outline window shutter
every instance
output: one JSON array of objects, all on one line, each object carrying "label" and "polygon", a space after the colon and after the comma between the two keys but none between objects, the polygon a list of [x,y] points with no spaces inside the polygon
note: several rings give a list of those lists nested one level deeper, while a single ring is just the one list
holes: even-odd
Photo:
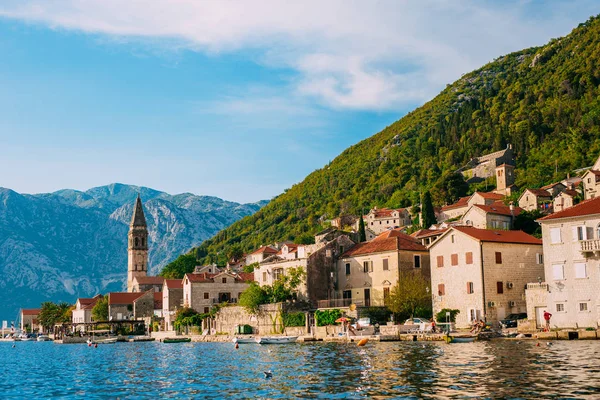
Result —
[{"label": "window shutter", "polygon": [[443,284],[438,284],[438,295],[441,296],[445,295],[445,285]]},{"label": "window shutter", "polygon": [[497,282],[497,293],[499,294],[503,294],[503,282],[499,282],[501,281]]},{"label": "window shutter", "polygon": [[453,266],[457,266],[458,264],[458,254],[452,254],[451,257],[451,265]]},{"label": "window shutter", "polygon": [[441,255],[439,256],[437,256],[437,267],[439,268],[444,266],[443,263],[443,256]]},{"label": "window shutter", "polygon": [[587,278],[586,263],[576,263],[574,264],[575,270],[575,277],[578,278]]},{"label": "window shutter", "polygon": [[388,264],[388,259],[383,259],[383,270],[387,270],[386,271],[389,269]]},{"label": "window shutter", "polygon": [[564,279],[564,266],[561,264],[555,264],[557,265],[553,265],[553,279],[556,280],[560,280]]},{"label": "window shutter", "polygon": [[502,264],[502,253],[500,252],[495,252],[495,256],[496,264]]},{"label": "window shutter", "polygon": [[573,241],[578,241],[578,233],[579,233],[578,231],[580,227],[572,227]]},{"label": "window shutter", "polygon": [[473,264],[473,253],[471,252],[467,252],[466,255],[466,264],[471,265],[469,264]]}]

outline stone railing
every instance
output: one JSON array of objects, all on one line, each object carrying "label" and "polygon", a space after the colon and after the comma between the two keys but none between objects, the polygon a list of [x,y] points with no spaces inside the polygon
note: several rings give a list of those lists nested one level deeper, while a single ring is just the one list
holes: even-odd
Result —
[{"label": "stone railing", "polygon": [[547,283],[527,283],[526,289],[529,290],[543,290],[548,291],[549,286],[548,285]]},{"label": "stone railing", "polygon": [[354,303],[352,299],[332,299],[328,300],[319,300],[318,303],[318,308],[333,308],[348,307],[352,304],[356,304],[358,306],[362,306],[362,301],[354,301]]},{"label": "stone railing", "polygon": [[581,249],[582,252],[591,252],[600,251],[600,239],[597,239],[593,240],[586,240],[580,241]]}]

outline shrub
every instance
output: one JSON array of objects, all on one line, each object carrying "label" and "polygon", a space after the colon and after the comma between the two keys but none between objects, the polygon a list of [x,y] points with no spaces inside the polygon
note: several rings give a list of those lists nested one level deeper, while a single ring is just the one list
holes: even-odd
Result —
[{"label": "shrub", "polygon": [[334,325],[336,320],[342,316],[342,312],[338,309],[332,309],[330,310],[317,310],[315,313],[315,317],[317,326],[321,326]]},{"label": "shrub", "polygon": [[389,320],[392,313],[388,308],[384,307],[369,307],[360,309],[360,317],[366,317],[370,318],[370,321],[373,325],[377,323],[380,324],[384,324]]},{"label": "shrub", "polygon": [[440,323],[443,323],[447,321],[446,313],[450,311],[450,322],[455,322],[456,318],[456,315],[460,313],[460,310],[456,309],[447,309],[445,308],[436,314],[436,321]]},{"label": "shrub", "polygon": [[284,326],[289,327],[300,327],[305,326],[306,322],[306,317],[304,312],[295,312],[291,313],[283,312],[282,315],[282,319]]}]

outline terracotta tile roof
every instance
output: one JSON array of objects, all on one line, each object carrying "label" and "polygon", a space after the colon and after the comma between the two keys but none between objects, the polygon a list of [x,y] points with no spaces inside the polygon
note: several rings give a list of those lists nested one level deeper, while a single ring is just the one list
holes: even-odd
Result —
[{"label": "terracotta tile roof", "polygon": [[[403,208],[393,209],[385,208],[379,208],[381,209],[374,210],[375,218],[379,218],[392,217],[393,212],[396,211],[401,214],[407,209]],[[362,217],[365,218],[369,215],[366,215]]]},{"label": "terracotta tile roof", "polygon": [[163,296],[162,292],[154,292],[154,308],[155,310],[162,309],[163,301]]},{"label": "terracotta tile roof", "polygon": [[277,256],[278,255],[284,254],[281,252],[283,251],[283,247],[287,246],[288,248],[288,253],[292,253],[296,252],[299,246],[298,244],[288,243],[283,246],[282,245],[282,249],[277,252]]},{"label": "terracotta tile roof", "polygon": [[251,253],[250,254],[252,255],[266,253],[276,254],[279,251],[269,246],[263,246]]},{"label": "terracotta tile roof", "polygon": [[470,227],[460,226],[456,226],[451,229],[453,229],[466,234],[480,241],[485,242],[513,243],[520,244],[530,244],[541,245],[543,240],[534,237],[522,231],[497,230],[481,229]]},{"label": "terracotta tile roof", "polygon": [[[390,251],[408,250],[417,251],[428,251],[425,247],[419,243],[417,239],[396,230],[392,230],[383,233],[371,241],[358,244],[343,254],[341,257],[347,257],[375,253]],[[389,234],[386,236],[382,235]]]},{"label": "terracotta tile roof", "polygon": [[441,229],[434,230],[428,229],[422,229],[410,235],[418,239],[433,236],[440,235],[444,233],[448,228],[445,228]]},{"label": "terracotta tile roof", "polygon": [[184,276],[187,277],[190,282],[195,283],[210,282],[214,282],[213,278],[218,274],[203,273],[197,274],[192,273],[188,273]]},{"label": "terracotta tile roof", "polygon": [[559,212],[554,213],[539,219],[538,221],[542,221],[573,217],[579,217],[583,216],[600,214],[600,197],[596,197],[591,199],[585,200],[576,205]]},{"label": "terracotta tile roof", "polygon": [[491,192],[476,192],[472,195],[478,194],[481,195],[484,199],[488,199],[499,200],[504,198],[505,197],[504,195]]},{"label": "terracotta tile roof", "polygon": [[133,304],[133,302],[144,294],[144,292],[134,292],[130,293],[126,292],[112,292],[108,294],[108,305],[117,304]]},{"label": "terracotta tile roof", "polygon": [[476,204],[472,207],[476,207],[487,213],[502,215],[511,216],[511,215],[518,216],[523,210],[522,208],[515,206],[512,214],[509,206],[499,205],[494,204],[492,205],[488,205]]},{"label": "terracotta tile roof", "polygon": [[239,279],[243,281],[243,282],[254,281],[254,273],[250,273],[242,272],[238,274]]},{"label": "terracotta tile roof", "polygon": [[[542,189],[533,189],[527,188],[524,193],[528,191],[529,192],[537,196],[544,197],[552,197],[550,193],[546,190]],[[522,194],[521,197],[523,196]]]},{"label": "terracotta tile roof", "polygon": [[40,309],[22,309],[22,315],[38,315],[40,313]]},{"label": "terracotta tile roof", "polygon": [[571,189],[567,189],[560,193],[563,193],[572,197],[575,197],[579,195],[580,194],[576,191]]},{"label": "terracotta tile roof", "polygon": [[159,276],[146,276],[144,277],[136,277],[133,279],[137,280],[138,284],[149,285],[154,285],[163,284],[164,280],[164,278]]},{"label": "terracotta tile roof", "polygon": [[565,186],[560,182],[556,182],[542,187],[540,188],[544,190],[548,189],[553,188],[553,187],[558,185],[562,185]]},{"label": "terracotta tile roof", "polygon": [[456,208],[465,207],[468,205],[468,202],[471,197],[472,196],[467,196],[465,197],[461,197],[458,201],[453,204],[441,207],[441,211],[444,211]]},{"label": "terracotta tile roof", "polygon": [[97,302],[98,298],[94,297],[96,298],[78,298],[77,301],[83,306],[85,306],[94,303],[94,304]]},{"label": "terracotta tile roof", "polygon": [[165,279],[164,281],[168,289],[182,289],[183,287],[183,280],[181,279]]}]

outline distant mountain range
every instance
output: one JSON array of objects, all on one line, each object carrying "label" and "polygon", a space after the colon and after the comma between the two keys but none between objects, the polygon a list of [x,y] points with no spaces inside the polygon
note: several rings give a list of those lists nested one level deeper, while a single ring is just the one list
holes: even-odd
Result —
[{"label": "distant mountain range", "polygon": [[188,193],[173,195],[147,188],[117,183],[90,189],[85,192],[67,189],[45,194],[20,194],[9,189],[0,188],[0,289],[2,293],[0,320],[14,320],[20,307],[33,309],[46,300],[72,302],[78,297],[111,291],[123,290],[126,286],[127,262],[127,234],[135,198],[139,192],[142,198],[149,231],[149,274],[155,274],[166,264],[234,222],[259,210],[267,201],[249,204],[241,204],[207,196],[199,196]]}]

